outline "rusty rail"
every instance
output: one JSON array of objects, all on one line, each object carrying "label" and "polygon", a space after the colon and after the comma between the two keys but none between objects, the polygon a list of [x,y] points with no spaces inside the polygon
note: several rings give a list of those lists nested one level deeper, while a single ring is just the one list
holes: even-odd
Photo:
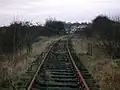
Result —
[{"label": "rusty rail", "polygon": [[84,86],[84,90],[90,90],[87,84],[82,76],[82,75],[74,61],[71,53],[68,46],[68,40],[67,43],[67,48],[70,58],[71,61],[77,73],[77,75],[81,85],[82,85],[83,88]]},{"label": "rusty rail", "polygon": [[[68,40],[67,42],[67,50],[71,61],[74,67],[76,72],[77,72],[77,76],[79,80],[80,84],[84,89],[82,90],[90,90],[87,84],[82,76],[81,72],[79,70],[74,61],[71,53],[68,46]],[[61,40],[59,40],[55,42],[49,49],[42,61],[36,72],[29,85],[27,89],[27,90],[31,90],[31,89],[34,84],[34,82],[38,74],[46,59],[52,49],[57,42]]]},{"label": "rusty rail", "polygon": [[36,72],[29,85],[27,89],[27,90],[31,90],[31,88],[34,84],[34,82],[41,68],[45,61],[51,50],[54,46],[56,43],[59,43],[57,42],[61,40],[59,40],[57,41],[50,47],[42,61]]}]

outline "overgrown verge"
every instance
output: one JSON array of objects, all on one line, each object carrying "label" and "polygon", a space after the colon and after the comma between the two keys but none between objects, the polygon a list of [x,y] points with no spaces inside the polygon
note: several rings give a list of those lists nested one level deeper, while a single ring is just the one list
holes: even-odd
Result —
[{"label": "overgrown verge", "polygon": [[119,67],[120,59],[119,61],[120,57],[120,21],[119,16],[117,17],[111,18],[107,16],[103,15],[100,15],[93,19],[91,24],[88,25],[84,28],[80,30],[82,31],[77,32],[79,39],[77,38],[73,40],[74,49],[75,49],[78,54],[79,58],[81,58],[82,63],[84,64],[93,75],[99,83],[101,88],[101,90],[119,90],[120,88],[120,81],[119,77],[120,73],[120,65]]},{"label": "overgrown verge", "polygon": [[75,49],[74,51],[74,46],[71,42],[71,40],[69,40],[69,48],[72,54],[72,56],[77,66],[80,71],[80,72],[82,75],[82,76],[84,79],[90,90],[99,90],[99,85],[95,80],[92,74],[89,72],[88,68],[86,68],[86,66],[81,62],[81,58],[79,58],[78,54],[77,56],[78,52],[77,54]]},{"label": "overgrown verge", "polygon": [[[46,19],[45,25],[41,25],[37,23],[35,24],[37,25],[30,23],[32,22],[26,22],[16,21],[7,26],[4,26],[0,27],[0,74],[0,83],[1,87],[5,87],[10,85],[15,86],[11,84],[14,82],[14,78],[20,75],[21,73],[26,71],[31,63],[35,60],[36,60],[36,56],[38,55],[45,50],[46,46],[50,45],[49,44],[57,39],[59,39],[60,36],[65,35],[66,31],[65,33],[64,23],[65,24],[64,22],[50,19],[48,19],[47,21]],[[10,88],[8,89],[10,90]]]},{"label": "overgrown verge", "polygon": [[[38,41],[35,43],[33,43],[32,48],[32,50],[30,54],[24,54],[23,56],[15,58],[15,61],[10,60],[6,60],[3,62],[1,62],[2,66],[1,64],[1,76],[0,74],[1,79],[1,83],[0,90],[4,90],[8,89],[10,90],[16,87],[15,83],[21,79],[19,78],[26,78],[24,77],[31,78],[35,71],[36,71],[38,63],[33,63],[37,60],[38,60],[39,63],[42,60],[41,55],[43,56],[45,52],[46,52],[49,47],[47,46],[50,46],[51,43],[63,37],[55,36],[52,37],[39,37],[39,41]],[[32,74],[28,74],[29,71],[33,73]],[[24,84],[25,86],[26,81],[21,84]],[[16,63],[14,67],[13,64],[13,63]],[[38,59],[36,58],[40,58]]]},{"label": "overgrown verge", "polygon": [[[119,60],[115,60],[111,59],[107,53],[106,53],[102,47],[99,47],[98,40],[92,38],[87,39],[86,37],[82,36],[77,36],[79,37],[75,37],[72,39],[72,43],[74,47],[75,52],[76,50],[77,55],[80,59],[82,63],[89,71],[94,77],[99,84],[101,89],[102,90],[119,90],[120,86],[120,79],[119,77],[120,73],[120,69],[118,64],[115,63],[120,61]],[[92,55],[88,55],[87,52],[89,51],[88,48],[88,44],[91,43],[92,43]]]}]

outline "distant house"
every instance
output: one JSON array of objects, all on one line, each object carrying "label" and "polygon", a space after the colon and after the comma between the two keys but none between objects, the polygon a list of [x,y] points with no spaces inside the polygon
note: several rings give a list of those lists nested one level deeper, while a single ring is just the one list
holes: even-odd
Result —
[{"label": "distant house", "polygon": [[81,31],[88,26],[86,25],[88,24],[81,24],[77,26],[76,25],[72,26],[71,29],[70,33],[73,33],[77,31]]}]

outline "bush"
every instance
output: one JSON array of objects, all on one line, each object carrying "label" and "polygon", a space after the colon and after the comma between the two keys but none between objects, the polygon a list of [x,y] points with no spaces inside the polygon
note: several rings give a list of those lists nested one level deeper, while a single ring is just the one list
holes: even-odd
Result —
[{"label": "bush", "polygon": [[87,36],[91,36],[95,37],[100,40],[102,41],[106,51],[108,52],[108,54],[114,58],[116,58],[120,57],[120,38],[119,40],[120,36],[120,22],[111,20],[106,16],[99,16],[95,18],[92,22],[92,27],[90,28],[85,29],[85,32]]}]

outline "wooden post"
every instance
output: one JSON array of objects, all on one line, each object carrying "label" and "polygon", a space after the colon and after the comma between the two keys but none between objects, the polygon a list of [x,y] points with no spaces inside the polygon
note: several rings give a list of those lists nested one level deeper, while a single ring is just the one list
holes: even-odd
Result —
[{"label": "wooden post", "polygon": [[87,54],[91,56],[92,56],[92,44],[90,43],[88,43],[88,50]]},{"label": "wooden post", "polygon": [[90,44],[90,54],[92,57],[92,44]]}]

